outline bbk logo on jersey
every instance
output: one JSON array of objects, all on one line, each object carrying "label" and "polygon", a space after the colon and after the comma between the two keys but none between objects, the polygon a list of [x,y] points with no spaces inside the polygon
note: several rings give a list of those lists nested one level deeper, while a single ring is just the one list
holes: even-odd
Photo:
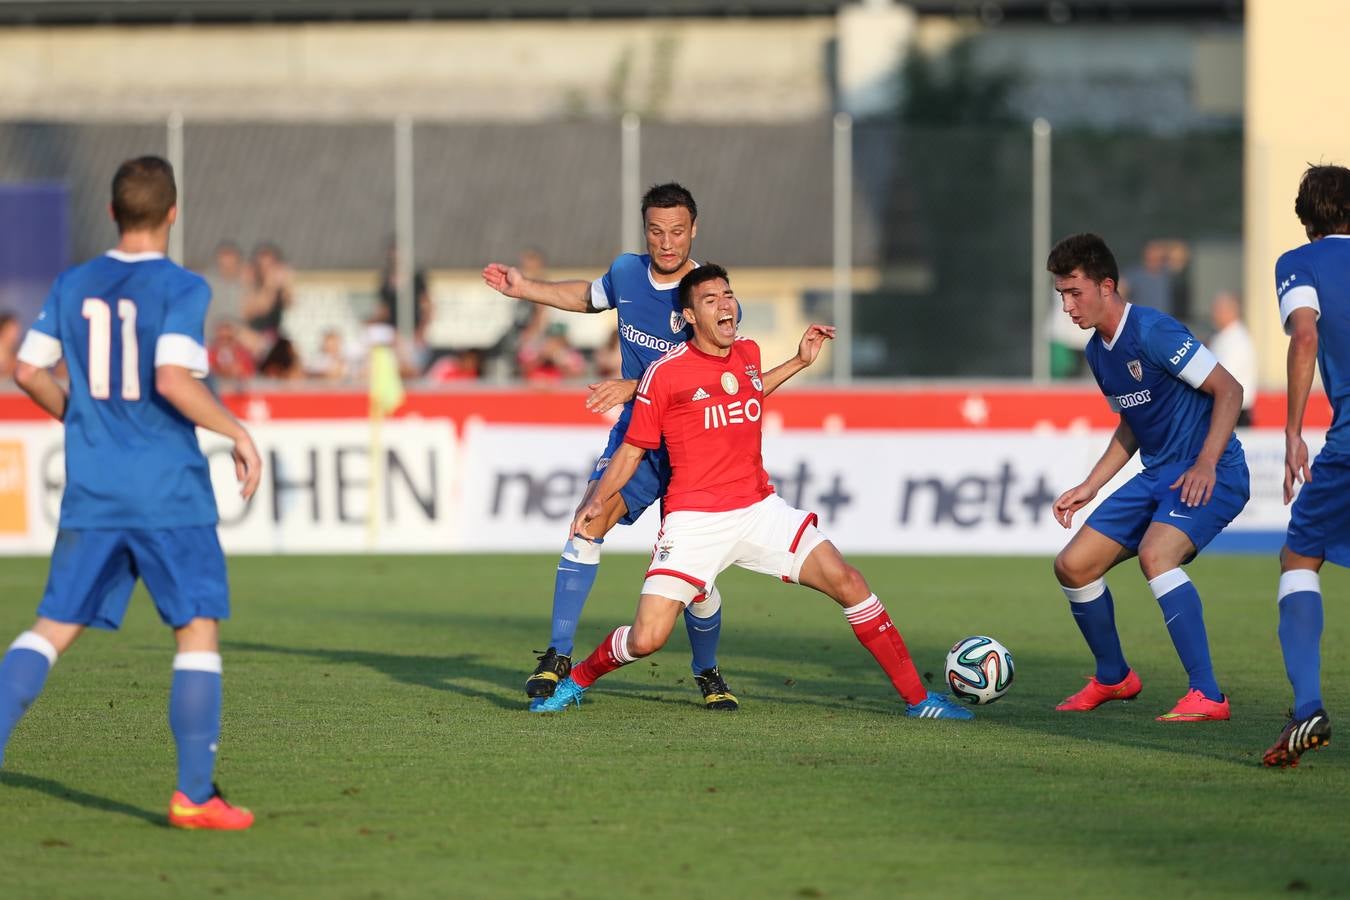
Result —
[{"label": "bbk logo on jersey", "polygon": [[1136,359],[1128,361],[1126,365],[1130,375],[1138,382],[1142,382],[1143,371],[1141,361]]},{"label": "bbk logo on jersey", "polygon": [[706,431],[731,425],[757,422],[762,416],[762,407],[760,401],[755,398],[751,398],[743,403],[739,401],[705,407],[704,412],[704,425]]},{"label": "bbk logo on jersey", "polygon": [[1193,346],[1194,341],[1188,338],[1178,350],[1170,359],[1171,365],[1178,365],[1184,357],[1189,353]]}]

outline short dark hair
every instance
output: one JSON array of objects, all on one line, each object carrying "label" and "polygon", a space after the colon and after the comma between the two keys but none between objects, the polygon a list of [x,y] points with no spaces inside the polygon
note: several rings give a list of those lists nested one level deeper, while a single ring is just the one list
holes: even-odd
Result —
[{"label": "short dark hair", "polygon": [[730,286],[729,275],[723,266],[713,263],[709,263],[697,267],[689,272],[680,280],[678,288],[678,296],[681,308],[686,309],[692,308],[694,291],[697,286],[706,282],[718,279],[726,280]]},{"label": "short dark hair", "polygon": [[668,182],[650,187],[645,194],[642,201],[641,212],[644,217],[649,208],[669,208],[684,207],[689,210],[691,221],[697,219],[697,206],[690,191],[678,183]]},{"label": "short dark hair", "polygon": [[1067,277],[1076,269],[1080,269],[1086,277],[1098,285],[1107,278],[1119,283],[1118,264],[1102,237],[1092,233],[1079,233],[1062,239],[1051,250],[1046,265],[1048,271],[1059,277]]},{"label": "short dark hair", "polygon": [[154,228],[162,224],[178,200],[173,168],[168,161],[156,156],[143,156],[127,160],[118,167],[112,182],[112,212],[120,232]]},{"label": "short dark hair", "polygon": [[1350,169],[1341,166],[1327,165],[1310,165],[1301,178],[1295,204],[1295,212],[1301,222],[1312,236],[1320,237],[1332,234],[1342,234],[1350,232]]}]

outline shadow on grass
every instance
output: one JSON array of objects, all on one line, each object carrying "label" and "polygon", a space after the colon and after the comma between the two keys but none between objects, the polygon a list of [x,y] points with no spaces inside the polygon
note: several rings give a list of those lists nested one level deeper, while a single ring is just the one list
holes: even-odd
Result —
[{"label": "shadow on grass", "polygon": [[168,828],[166,817],[162,812],[153,812],[115,800],[82,791],[47,778],[9,771],[0,772],[0,784],[36,791],[96,811],[115,813],[144,821],[157,827]]},{"label": "shadow on grass", "polygon": [[243,641],[227,641],[222,643],[225,650],[267,653],[310,658],[337,665],[355,665],[370,668],[400,683],[437,690],[452,692],[463,696],[480,699],[506,710],[519,710],[524,708],[523,690],[519,699],[508,698],[499,691],[485,690],[467,683],[471,681],[485,681],[501,685],[504,691],[508,685],[523,685],[525,676],[516,670],[488,664],[473,656],[464,654],[443,656],[391,654],[374,651],[283,646]]}]

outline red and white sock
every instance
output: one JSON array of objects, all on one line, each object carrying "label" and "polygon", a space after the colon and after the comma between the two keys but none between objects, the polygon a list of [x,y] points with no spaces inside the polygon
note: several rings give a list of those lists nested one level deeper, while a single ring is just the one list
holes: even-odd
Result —
[{"label": "red and white sock", "polygon": [[631,626],[621,626],[609,634],[592,652],[586,659],[571,670],[570,676],[580,687],[587,688],[602,676],[636,660],[628,651],[626,643]]},{"label": "red and white sock", "polygon": [[928,694],[912,661],[903,639],[879,599],[873,594],[859,604],[845,609],[844,613],[858,640],[873,656],[886,673],[897,691],[909,705],[924,701]]}]

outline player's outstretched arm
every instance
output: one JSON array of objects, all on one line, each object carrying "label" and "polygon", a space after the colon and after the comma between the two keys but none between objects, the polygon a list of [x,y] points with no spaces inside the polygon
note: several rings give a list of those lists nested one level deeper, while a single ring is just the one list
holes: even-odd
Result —
[{"label": "player's outstretched arm", "polygon": [[586,402],[586,409],[592,412],[602,414],[617,406],[624,404],[632,400],[636,394],[638,379],[611,379],[593,383],[588,385],[589,393]]},{"label": "player's outstretched arm", "polygon": [[595,536],[590,533],[590,524],[594,521],[603,520],[605,507],[611,498],[623,488],[633,475],[646,451],[632,444],[622,443],[611,457],[590,504],[578,511],[572,523],[571,534],[587,540],[593,540]]},{"label": "player's outstretched arm", "polygon": [[1212,396],[1214,400],[1208,433],[1195,462],[1168,489],[1181,488],[1181,501],[1188,506],[1203,506],[1211,499],[1217,477],[1216,470],[1217,463],[1233,434],[1241,408],[1243,393],[1241,386],[1222,365],[1216,365],[1199,387],[1199,390]]},{"label": "player's outstretched arm", "polygon": [[67,402],[67,393],[64,387],[55,380],[49,369],[21,361],[16,366],[14,377],[17,384],[27,394],[45,411],[58,420],[63,420]]},{"label": "player's outstretched arm", "polygon": [[827,325],[811,324],[800,341],[797,354],[762,375],[763,393],[766,397],[793,376],[814,363],[825,341],[836,337],[836,327]]},{"label": "player's outstretched arm", "polygon": [[1317,312],[1311,308],[1303,307],[1293,310],[1286,323],[1291,336],[1287,360],[1287,419],[1285,429],[1286,448],[1284,482],[1284,503],[1292,502],[1296,483],[1311,481],[1308,449],[1301,434],[1308,398],[1314,377],[1319,343],[1317,328]]},{"label": "player's outstretched arm", "polygon": [[482,271],[482,278],[488,286],[506,296],[573,312],[599,312],[591,303],[591,283],[582,280],[550,282],[528,278],[515,267],[490,262]]},{"label": "player's outstretched arm", "polygon": [[1093,500],[1101,488],[1121,470],[1138,449],[1138,441],[1122,416],[1102,456],[1082,483],[1064,492],[1053,504],[1052,511],[1057,521],[1065,528],[1071,527],[1073,515]]},{"label": "player's outstretched arm", "polygon": [[241,488],[241,496],[248,500],[256,490],[261,476],[261,459],[248,432],[200,381],[186,368],[174,365],[161,365],[156,367],[156,390],[183,415],[196,425],[226,437],[235,443],[232,454]]}]

